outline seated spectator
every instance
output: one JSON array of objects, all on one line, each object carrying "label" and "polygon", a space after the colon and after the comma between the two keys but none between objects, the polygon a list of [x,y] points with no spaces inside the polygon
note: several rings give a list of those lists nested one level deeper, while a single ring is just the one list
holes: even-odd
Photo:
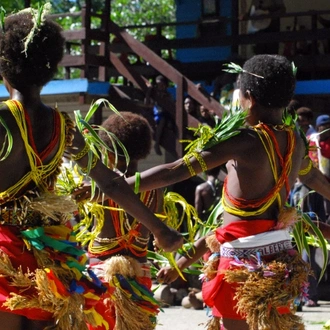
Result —
[{"label": "seated spectator", "polygon": [[200,118],[200,122],[205,125],[207,125],[213,128],[214,127],[215,127],[216,122],[216,118],[219,118],[215,113],[213,110],[207,109],[204,105],[200,105],[200,113],[201,117]]},{"label": "seated spectator", "polygon": [[198,104],[193,98],[188,95],[185,99],[184,102],[184,108],[187,114],[194,116],[196,119],[200,119],[199,107]]}]

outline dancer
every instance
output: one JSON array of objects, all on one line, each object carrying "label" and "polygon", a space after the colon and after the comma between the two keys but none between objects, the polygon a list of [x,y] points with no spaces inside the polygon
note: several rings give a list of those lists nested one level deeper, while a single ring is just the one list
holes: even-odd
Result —
[{"label": "dancer", "polygon": [[109,169],[95,156],[91,160],[88,154],[89,147],[84,138],[68,116],[42,103],[40,93],[43,86],[52,79],[63,56],[64,42],[60,26],[46,18],[51,8],[48,2],[37,11],[29,8],[7,17],[1,22],[0,39],[0,71],[11,99],[1,104],[0,117],[0,136],[1,154],[0,169],[2,176],[0,187],[1,222],[0,229],[0,312],[0,322],[3,329],[40,329],[54,322],[58,329],[82,329],[87,321],[95,325],[101,324],[102,320],[93,307],[104,289],[92,272],[86,272],[86,256],[79,246],[69,225],[69,221],[76,207],[68,196],[60,196],[56,194],[55,186],[64,151],[72,155],[73,160],[86,172],[90,168],[90,175],[104,192],[152,231],[158,244],[167,250],[174,250],[181,246],[182,238],[180,234],[164,225],[139,199],[125,182],[124,178]]},{"label": "dancer", "polygon": [[[143,330],[154,329],[159,308],[151,290],[151,279],[150,266],[147,261],[147,251],[150,240],[150,231],[138,221],[129,215],[112,199],[104,201],[100,206],[105,217],[91,218],[94,223],[94,229],[91,234],[88,249],[91,267],[108,289],[100,301],[95,307],[98,312],[102,314],[104,325],[100,327],[88,327],[92,329],[108,329]],[[140,160],[146,158],[150,152],[152,139],[152,130],[146,119],[139,115],[129,112],[121,112],[121,116],[111,115],[100,125],[106,130],[100,130],[99,135],[102,140],[109,148],[113,150],[113,142],[107,132],[113,133],[125,147],[130,158],[128,166],[122,149],[118,146],[118,159],[116,162],[116,155],[111,152],[107,153],[109,160],[109,167],[121,174],[125,173],[127,177],[135,174]],[[139,194],[141,201],[153,212],[159,212],[162,202],[162,190],[153,190]],[[90,227],[85,218],[81,226]],[[78,236],[87,236],[83,230]]]},{"label": "dancer", "polygon": [[[188,151],[187,155],[173,163],[160,165],[140,173],[140,190],[146,190],[166,186],[185,179],[198,173],[226,163],[228,173],[224,185],[222,200],[224,210],[222,227],[215,231],[216,241],[210,239],[207,246],[205,237],[199,240],[195,253],[199,257],[209,250],[221,256],[218,271],[213,272],[213,277],[203,282],[203,298],[206,304],[213,308],[214,322],[218,322],[218,318],[222,318],[223,328],[229,330],[303,328],[302,320],[292,312],[291,304],[295,296],[299,296],[304,288],[309,269],[292,247],[290,235],[286,227],[290,227],[293,219],[285,205],[289,191],[298,176],[307,185],[326,197],[330,198],[330,185],[320,171],[312,166],[305,141],[297,130],[293,121],[288,117],[283,121],[284,109],[292,98],[295,86],[295,75],[292,64],[284,57],[277,55],[257,55],[246,61],[240,72],[240,104],[247,114],[245,121],[246,127],[241,128],[241,114],[236,115],[237,125],[229,118],[223,118],[218,128],[210,132],[211,138],[203,144],[195,144],[198,148]],[[134,184],[134,178],[127,178],[129,184]],[[269,274],[268,281],[261,274]],[[264,292],[269,292],[268,298],[264,296]],[[273,271],[268,272],[272,264]],[[268,283],[274,287],[266,287]],[[290,273],[290,279],[285,275]],[[187,258],[193,256],[188,253]],[[264,302],[257,306],[259,301]]]}]

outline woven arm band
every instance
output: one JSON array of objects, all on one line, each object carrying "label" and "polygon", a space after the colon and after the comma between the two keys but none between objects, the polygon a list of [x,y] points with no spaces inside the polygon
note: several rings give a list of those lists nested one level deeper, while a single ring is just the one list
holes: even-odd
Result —
[{"label": "woven arm band", "polygon": [[195,176],[196,174],[196,173],[192,166],[189,158],[192,156],[194,156],[200,165],[203,172],[204,172],[207,170],[207,166],[202,156],[197,152],[192,153],[194,154],[185,155],[183,158],[183,160],[187,167],[189,171],[191,176]]},{"label": "woven arm band", "polygon": [[75,155],[72,154],[72,159],[73,161],[77,161],[83,158],[88,152],[90,150],[90,146],[86,143],[84,147],[80,152]]}]

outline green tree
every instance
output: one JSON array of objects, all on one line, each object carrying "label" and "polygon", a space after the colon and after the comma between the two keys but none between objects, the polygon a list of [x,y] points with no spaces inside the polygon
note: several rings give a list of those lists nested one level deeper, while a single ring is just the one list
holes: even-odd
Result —
[{"label": "green tree", "polygon": [[[139,40],[143,41],[146,35],[156,35],[156,27],[141,27],[147,25],[165,23],[170,23],[175,21],[175,0],[111,0],[111,19],[117,24],[122,27],[131,26],[140,26],[140,28],[129,28],[127,31]],[[84,4],[83,0],[52,0],[51,3],[53,8],[52,13],[55,14],[79,12]],[[64,30],[80,29],[82,24],[80,15],[74,16],[64,15],[56,18],[56,21],[62,26]],[[29,1],[27,0],[1,0],[1,6],[5,9],[7,14],[23,9]],[[172,40],[175,36],[175,26],[162,27],[162,36]],[[94,12],[98,13],[102,12],[106,0],[92,0],[92,8]],[[46,1],[31,0],[31,6],[37,9],[38,3],[43,3]],[[99,23],[98,19],[92,17],[92,27],[98,27]],[[72,47],[72,52],[80,55],[80,46]],[[164,51],[162,56],[167,57],[168,55],[167,51]],[[79,71],[72,76],[79,76]],[[64,73],[59,73],[59,78]]]},{"label": "green tree", "polygon": [[[111,19],[117,24],[121,26],[141,25],[175,22],[175,0],[111,0]],[[63,13],[76,11],[80,11],[84,2],[80,0],[55,0],[50,1],[53,7],[53,13]],[[2,0],[1,5],[6,11],[7,13],[11,13],[23,9],[29,1],[33,7],[37,7],[37,3],[42,3],[45,1],[31,0]],[[92,0],[92,7],[94,12],[101,12],[106,0]],[[173,27],[164,32],[164,36],[168,38],[173,37]],[[140,32],[135,32],[138,37]]]},{"label": "green tree", "polygon": [[[114,22],[120,26],[139,25],[139,26],[160,23],[169,23],[175,21],[175,0],[113,0],[111,3],[112,8],[111,17]],[[130,29],[129,32],[136,36],[139,40],[143,40],[143,37],[147,34],[156,34],[155,28],[147,28],[145,29]],[[168,27],[162,30],[163,36],[170,39],[174,38],[175,32],[173,27]]]}]

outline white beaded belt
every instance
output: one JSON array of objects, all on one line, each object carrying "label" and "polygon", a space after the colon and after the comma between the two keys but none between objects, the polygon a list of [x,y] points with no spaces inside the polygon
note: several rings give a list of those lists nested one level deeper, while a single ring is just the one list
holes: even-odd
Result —
[{"label": "white beaded belt", "polygon": [[220,256],[230,258],[238,257],[239,259],[244,258],[248,258],[252,255],[256,255],[258,253],[262,256],[267,256],[275,254],[283,251],[292,249],[291,237],[289,233],[285,230],[280,230],[278,231],[273,231],[251,236],[238,239],[231,242],[227,242],[221,245],[220,250]]}]

